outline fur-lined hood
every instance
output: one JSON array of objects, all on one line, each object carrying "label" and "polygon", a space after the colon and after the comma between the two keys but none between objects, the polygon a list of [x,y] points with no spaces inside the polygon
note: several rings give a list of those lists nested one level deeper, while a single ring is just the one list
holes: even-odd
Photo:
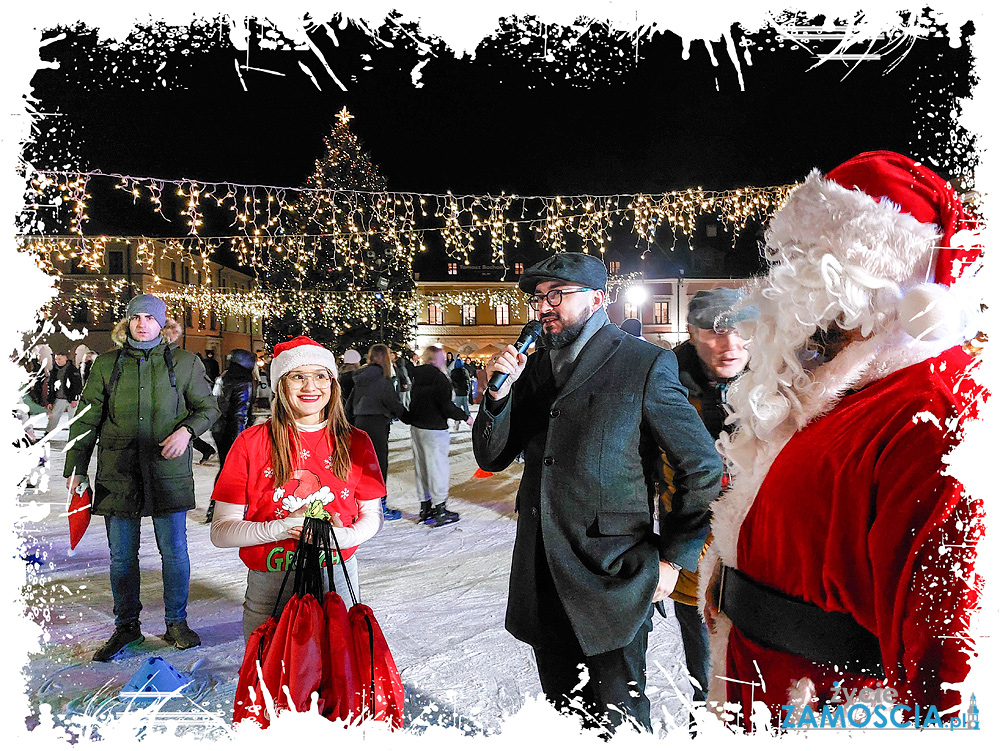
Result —
[{"label": "fur-lined hood", "polygon": [[[160,335],[165,342],[170,343],[174,343],[180,338],[181,332],[180,324],[175,320],[168,317],[164,325],[161,329]],[[112,330],[111,335],[112,340],[117,347],[123,347],[129,332],[129,319],[125,318],[116,323]]]}]

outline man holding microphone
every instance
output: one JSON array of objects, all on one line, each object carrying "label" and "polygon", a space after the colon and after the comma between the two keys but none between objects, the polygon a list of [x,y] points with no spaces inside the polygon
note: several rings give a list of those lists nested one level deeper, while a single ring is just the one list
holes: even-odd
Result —
[{"label": "man holding microphone", "polygon": [[[507,630],[534,648],[543,693],[558,709],[570,708],[583,714],[585,724],[611,732],[624,721],[651,730],[649,701],[645,695],[645,654],[654,603],[670,596],[681,568],[695,569],[710,523],[709,505],[719,492],[722,466],[709,435],[679,381],[674,353],[627,335],[610,322],[604,309],[607,272],[601,260],[583,253],[561,253],[529,268],[518,282],[543,325],[539,348],[529,357],[509,346],[486,363],[487,375],[508,374],[500,389],[486,392],[473,429],[473,449],[481,469],[502,471],[523,451],[524,468],[516,503],[518,516],[506,620]],[[675,468],[672,509],[660,511],[659,534],[654,531],[655,487],[661,449]]]}]

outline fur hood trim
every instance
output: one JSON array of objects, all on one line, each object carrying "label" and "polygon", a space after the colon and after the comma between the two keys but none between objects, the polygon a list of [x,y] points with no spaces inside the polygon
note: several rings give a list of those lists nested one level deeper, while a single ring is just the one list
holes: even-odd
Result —
[{"label": "fur hood trim", "polygon": [[[175,320],[168,317],[160,333],[163,340],[168,343],[174,343],[180,338],[181,332],[180,324]],[[129,319],[125,318],[116,323],[112,330],[111,335],[112,340],[117,347],[123,347],[127,339],[129,328]]]}]

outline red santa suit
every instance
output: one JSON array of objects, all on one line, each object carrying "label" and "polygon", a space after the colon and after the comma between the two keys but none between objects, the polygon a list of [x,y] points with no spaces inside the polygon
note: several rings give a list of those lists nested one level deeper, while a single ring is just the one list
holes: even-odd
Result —
[{"label": "red santa suit", "polygon": [[[793,649],[765,646],[768,623],[756,642],[721,613],[712,642],[714,676],[708,700],[737,702],[747,731],[764,718],[777,725],[784,706],[810,706],[817,716],[837,692],[887,685],[896,690],[899,704],[935,705],[942,713],[962,704],[957,688],[969,671],[968,617],[977,608],[979,585],[973,567],[982,525],[982,503],[966,497],[959,482],[948,474],[945,458],[960,440],[963,421],[973,416],[982,392],[971,376],[975,359],[952,343],[968,335],[970,320],[958,324],[937,291],[921,284],[933,273],[939,282],[950,283],[977,253],[964,247],[950,253],[947,246],[966,218],[950,186],[907,158],[884,151],[858,157],[823,178],[814,172],[773,219],[767,243],[778,265],[746,302],[760,308],[748,374],[729,394],[740,429],[723,447],[734,468],[733,488],[716,503],[713,524],[714,543],[701,568],[703,604],[713,570],[724,564],[781,596],[832,613],[848,614],[877,640],[877,656],[884,678],[809,659]],[[816,367],[809,356],[824,359],[813,333],[831,327],[854,334],[853,341]],[[928,305],[917,305],[923,317],[900,316],[908,290],[916,290],[908,300],[937,300],[948,316],[927,316]],[[914,208],[906,204],[915,184],[926,190]],[[926,201],[938,201],[935,216],[920,215]]]}]

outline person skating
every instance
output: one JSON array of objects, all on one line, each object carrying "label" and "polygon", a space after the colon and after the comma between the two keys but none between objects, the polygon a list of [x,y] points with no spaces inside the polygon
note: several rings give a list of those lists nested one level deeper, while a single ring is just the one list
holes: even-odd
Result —
[{"label": "person skating", "polygon": [[[353,373],[353,389],[346,410],[349,421],[356,427],[368,434],[374,446],[384,480],[388,478],[388,443],[391,421],[401,416],[405,411],[392,381],[391,353],[385,345],[377,344],[368,349],[366,366]],[[382,508],[384,519],[392,521],[402,518],[401,510],[387,507],[386,498],[382,498]]]},{"label": "person skating", "polygon": [[450,434],[448,419],[472,421],[451,400],[451,384],[448,376],[444,349],[430,345],[420,356],[421,365],[415,368],[412,374],[411,400],[409,410],[401,416],[401,420],[410,425],[417,495],[420,503],[419,521],[430,526],[443,526],[459,521],[459,514],[446,508],[449,491],[450,472],[449,457]]}]

